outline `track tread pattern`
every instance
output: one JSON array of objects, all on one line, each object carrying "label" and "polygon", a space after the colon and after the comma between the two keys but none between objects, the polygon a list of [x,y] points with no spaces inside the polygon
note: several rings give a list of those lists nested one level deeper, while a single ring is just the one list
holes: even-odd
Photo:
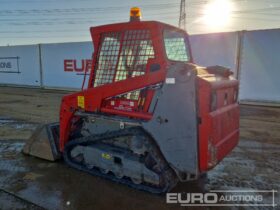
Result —
[{"label": "track tread pattern", "polygon": [[[93,144],[97,142],[109,139],[126,136],[137,135],[146,135],[144,131],[140,128],[130,128],[124,129],[117,131],[108,132],[104,134],[97,135],[78,138],[70,141],[66,144],[63,155],[65,161],[69,166],[84,172],[106,179],[131,187],[135,189],[149,192],[155,194],[161,194],[169,191],[175,184],[172,179],[172,182],[165,182],[165,187],[160,187],[144,184],[134,184],[130,179],[126,178],[119,179],[112,174],[106,174],[102,173],[97,169],[89,169],[84,165],[77,163],[72,159],[70,154],[72,149],[76,146],[81,145],[85,146],[86,145]],[[168,165],[165,160],[165,166],[163,170],[159,174],[160,176],[164,176],[168,174],[173,173],[173,171]]]}]

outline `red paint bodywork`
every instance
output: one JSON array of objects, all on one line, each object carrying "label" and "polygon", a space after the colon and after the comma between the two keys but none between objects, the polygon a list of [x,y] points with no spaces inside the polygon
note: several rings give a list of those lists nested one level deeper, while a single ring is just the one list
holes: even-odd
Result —
[{"label": "red paint bodywork", "polygon": [[[198,75],[198,87],[199,115],[201,119],[201,122],[199,126],[199,143],[200,171],[206,171],[215,166],[220,161],[237,145],[239,138],[239,106],[237,102],[238,86],[238,81],[230,78],[221,78],[212,74],[208,75]],[[211,155],[209,149],[209,140],[216,149],[216,161],[211,165]],[[213,94],[216,94],[216,106],[211,111],[211,103],[213,100]],[[227,95],[227,100],[225,99],[225,95]],[[217,80],[218,77],[222,80]]]},{"label": "red paint bodywork", "polygon": [[[87,89],[76,93],[64,96],[62,100],[60,112],[60,151],[62,152],[69,139],[70,133],[76,129],[73,124],[77,119],[75,112],[79,110],[77,102],[77,96],[84,96],[85,104],[83,111],[90,112],[99,112],[124,116],[144,120],[149,120],[153,117],[153,113],[148,112],[150,104],[154,94],[152,90],[148,91],[143,105],[143,109],[135,111],[135,109],[128,110],[122,109],[117,109],[110,105],[110,100],[106,102],[109,98],[128,92],[164,82],[170,61],[167,58],[164,47],[163,38],[163,29],[168,28],[182,32],[186,32],[176,28],[162,23],[151,21],[131,22],[108,25],[90,28],[95,51],[94,49],[92,68]],[[233,89],[237,89],[238,85],[238,81],[225,78],[220,81],[214,81],[216,77],[213,73],[206,75],[197,77],[198,83],[197,91],[198,95],[198,114],[202,123],[198,125],[199,133],[198,146],[199,144],[199,165],[200,171],[205,171],[214,166],[208,166],[210,161],[208,147],[209,136],[212,138],[212,144],[217,148],[217,158],[219,162],[238,142],[239,114],[238,103],[231,101],[233,96]],[[129,30],[135,30],[143,29],[150,30],[155,53],[155,58],[150,62],[160,64],[160,70],[153,72],[147,72],[143,75],[112,83],[96,87],[92,87],[95,76],[94,67],[98,61],[98,51],[100,48],[100,43],[101,33],[108,32],[115,32]],[[217,105],[216,110],[211,111],[211,96],[213,91],[217,91]],[[225,106],[221,100],[224,91],[228,91],[228,97],[230,102]],[[222,128],[216,125],[222,123]],[[116,104],[122,103],[118,101]]]}]

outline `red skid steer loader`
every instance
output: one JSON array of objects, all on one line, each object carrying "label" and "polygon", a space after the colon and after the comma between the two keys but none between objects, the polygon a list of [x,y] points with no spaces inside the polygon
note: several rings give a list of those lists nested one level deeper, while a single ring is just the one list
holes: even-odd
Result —
[{"label": "red skid steer loader", "polygon": [[193,62],[189,40],[186,32],[178,28],[157,21],[140,21],[141,11],[137,8],[132,8],[130,22],[93,27],[90,30],[94,45],[93,64],[86,89],[63,97],[60,110],[60,122],[39,127],[24,147],[24,153],[52,161],[63,158],[66,164],[79,170],[139,189],[155,193],[162,193],[168,191],[176,185],[178,181],[183,182],[195,179],[202,173],[211,169],[228,154],[237,145],[239,138],[239,106],[237,101],[238,95],[238,81],[231,76],[232,72],[228,69],[220,66],[204,67],[196,66]]}]

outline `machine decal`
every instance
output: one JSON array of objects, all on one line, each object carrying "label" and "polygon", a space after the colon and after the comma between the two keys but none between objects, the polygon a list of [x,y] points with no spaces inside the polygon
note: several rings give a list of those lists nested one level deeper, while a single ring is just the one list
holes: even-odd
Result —
[{"label": "machine decal", "polygon": [[110,154],[106,153],[102,153],[102,158],[109,160],[111,160],[112,156]]},{"label": "machine decal", "polygon": [[175,84],[175,78],[166,78],[165,83],[168,84]]},{"label": "machine decal", "polygon": [[78,103],[78,107],[83,108],[85,108],[84,97],[85,96],[78,96],[77,99]]}]

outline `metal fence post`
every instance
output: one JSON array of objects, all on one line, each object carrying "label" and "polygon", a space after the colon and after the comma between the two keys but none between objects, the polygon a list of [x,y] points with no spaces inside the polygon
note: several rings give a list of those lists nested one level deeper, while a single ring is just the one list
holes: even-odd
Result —
[{"label": "metal fence post", "polygon": [[43,79],[43,70],[42,59],[41,44],[38,44],[39,48],[39,62],[40,76],[40,88],[44,88]]},{"label": "metal fence post", "polygon": [[243,31],[236,32],[238,33],[237,40],[237,44],[236,61],[236,77],[239,81],[240,79],[240,75],[242,60],[243,47],[244,35],[246,31],[243,30]]}]

